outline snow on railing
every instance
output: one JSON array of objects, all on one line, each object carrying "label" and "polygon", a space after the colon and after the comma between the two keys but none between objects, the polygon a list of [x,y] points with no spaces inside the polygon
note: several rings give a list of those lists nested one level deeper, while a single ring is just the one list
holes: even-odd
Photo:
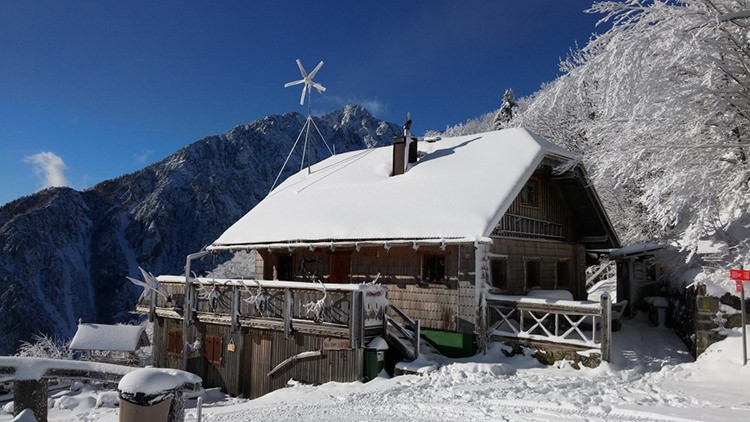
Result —
[{"label": "snow on railing", "polygon": [[602,360],[609,361],[610,351],[611,326],[610,322],[611,304],[608,294],[603,294],[601,302],[564,300],[522,296],[490,295],[486,296],[486,307],[489,336],[494,337],[507,338],[560,344],[589,349],[601,349]]}]

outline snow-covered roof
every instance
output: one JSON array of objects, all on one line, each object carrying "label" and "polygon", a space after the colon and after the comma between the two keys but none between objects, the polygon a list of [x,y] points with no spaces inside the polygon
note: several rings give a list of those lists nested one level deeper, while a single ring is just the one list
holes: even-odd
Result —
[{"label": "snow-covered roof", "polygon": [[115,325],[84,323],[78,325],[77,332],[71,341],[70,348],[78,350],[95,350],[118,351],[126,351],[131,352],[136,350],[140,339],[144,332],[144,326],[140,325]]},{"label": "snow-covered roof", "polygon": [[627,257],[631,257],[652,254],[664,248],[666,245],[650,242],[640,243],[631,245],[614,250],[609,253],[609,259],[619,259]]},{"label": "snow-covered roof", "polygon": [[572,153],[521,128],[444,139],[433,143],[419,142],[419,150],[423,157],[404,174],[391,177],[393,151],[391,146],[357,151],[336,155],[312,166],[310,175],[306,168],[288,178],[255,207],[223,233],[208,249],[217,249],[289,242],[343,241],[401,239],[448,239],[485,240],[545,156],[567,161],[576,158]]}]

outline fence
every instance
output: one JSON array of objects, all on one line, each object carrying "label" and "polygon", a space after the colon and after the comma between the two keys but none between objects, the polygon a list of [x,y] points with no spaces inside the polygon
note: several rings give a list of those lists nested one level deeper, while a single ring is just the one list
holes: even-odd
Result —
[{"label": "fence", "polygon": [[486,316],[488,324],[488,334],[495,339],[516,339],[534,342],[551,343],[583,349],[599,349],[601,353],[601,360],[611,361],[611,303],[608,294],[603,294],[600,303],[588,301],[578,301],[536,298],[517,296],[489,295],[486,299]]}]

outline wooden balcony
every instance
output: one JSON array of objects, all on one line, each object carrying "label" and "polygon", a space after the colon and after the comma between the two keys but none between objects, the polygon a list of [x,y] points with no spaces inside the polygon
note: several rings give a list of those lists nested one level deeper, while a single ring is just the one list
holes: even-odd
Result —
[{"label": "wooden balcony", "polygon": [[233,331],[243,327],[283,331],[288,334],[293,331],[350,339],[353,345],[361,345],[365,339],[382,333],[385,310],[388,305],[387,288],[376,284],[331,284],[304,282],[194,278],[186,285],[184,276],[159,276],[158,280],[164,295],[152,291],[142,297],[137,306],[138,311],[148,315],[176,319],[183,319],[186,293],[192,295],[193,310],[192,315],[193,320],[207,323],[232,326]]}]

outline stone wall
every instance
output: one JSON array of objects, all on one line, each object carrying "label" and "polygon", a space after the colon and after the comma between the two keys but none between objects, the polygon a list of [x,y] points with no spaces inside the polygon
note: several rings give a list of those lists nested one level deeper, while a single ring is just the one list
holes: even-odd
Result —
[{"label": "stone wall", "polygon": [[694,357],[698,357],[712,344],[727,337],[720,331],[726,327],[725,320],[722,315],[719,298],[707,295],[705,285],[698,285],[692,289],[685,289],[682,294],[676,293],[673,297],[669,314],[671,316],[667,322],[681,338],[690,350]]}]

